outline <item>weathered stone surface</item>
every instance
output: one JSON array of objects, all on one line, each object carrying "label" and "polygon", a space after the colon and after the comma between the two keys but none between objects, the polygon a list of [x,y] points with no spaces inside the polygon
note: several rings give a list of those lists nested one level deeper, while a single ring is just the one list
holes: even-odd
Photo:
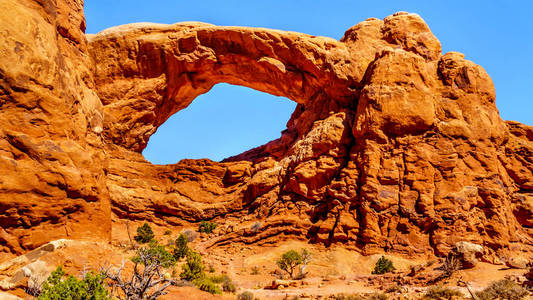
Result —
[{"label": "weathered stone surface", "polygon": [[521,269],[525,269],[527,268],[530,261],[530,260],[523,256],[517,256],[515,257],[511,257],[506,261],[506,265],[511,268]]},{"label": "weathered stone surface", "polygon": [[109,240],[111,230],[109,198],[104,173],[105,156],[101,136],[103,106],[95,91],[92,64],[87,49],[87,42],[84,34],[85,24],[82,1],[30,1],[2,0],[0,4],[0,201],[0,253],[21,253],[61,237],[99,239]]},{"label": "weathered stone surface", "polygon": [[[118,26],[94,35],[85,36],[81,1],[44,2],[7,0],[0,3],[2,34],[0,65],[0,179],[0,252],[21,253],[60,237],[110,239],[111,219],[145,220],[163,226],[178,226],[212,218],[225,229],[212,245],[234,242],[256,243],[288,237],[329,244],[338,243],[370,253],[386,251],[408,254],[444,255],[460,240],[482,245],[488,254],[504,250],[532,251],[533,161],[533,127],[500,119],[495,103],[495,89],[484,69],[454,52],[442,55],[439,42],[418,14],[398,13],[381,20],[371,18],[350,28],[340,41],[291,32],[243,27],[222,27],[193,22],[168,25],[146,23]],[[188,106],[196,97],[222,81],[286,97],[299,104],[279,139],[221,162],[206,160],[185,160],[173,165],[152,165],[140,155],[153,132],[173,114]],[[250,230],[251,224],[261,221],[261,230]]]},{"label": "weathered stone surface", "polygon": [[456,243],[452,249],[450,254],[458,259],[460,263],[462,268],[473,268],[477,264],[479,260],[477,260],[483,256],[483,247],[480,245],[468,242],[462,241]]}]

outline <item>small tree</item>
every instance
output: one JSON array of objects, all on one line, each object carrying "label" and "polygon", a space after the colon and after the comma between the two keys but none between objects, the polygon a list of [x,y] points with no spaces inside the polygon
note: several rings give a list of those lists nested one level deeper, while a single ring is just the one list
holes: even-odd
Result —
[{"label": "small tree", "polygon": [[172,254],[169,253],[164,246],[160,245],[153,240],[148,246],[137,249],[136,255],[130,259],[134,263],[133,272],[133,276],[122,279],[121,272],[125,266],[124,262],[114,275],[106,269],[105,274],[110,279],[112,287],[117,288],[122,292],[117,295],[120,299],[133,299],[154,300],[162,295],[166,294],[165,289],[173,283],[174,281],[165,277],[163,273],[164,270],[175,265],[175,260]]},{"label": "small tree", "polygon": [[105,276],[91,272],[88,273],[80,280],[73,276],[72,275],[63,280],[65,273],[60,265],[56,270],[52,272],[42,287],[42,290],[37,299],[42,300],[60,300],[64,299],[81,300],[111,300],[111,299],[104,283]]},{"label": "small tree", "polygon": [[213,222],[203,221],[202,220],[199,226],[199,232],[204,232],[209,234],[213,232],[213,231],[217,226],[217,224]]},{"label": "small tree", "polygon": [[186,259],[186,263],[182,265],[182,271],[180,274],[180,278],[184,280],[192,281],[201,278],[205,276],[204,272],[204,268],[200,254],[191,250],[187,254]]},{"label": "small tree", "polygon": [[151,228],[148,224],[149,223],[144,223],[143,225],[137,228],[137,235],[133,238],[139,243],[144,244],[149,242],[153,240],[155,236]]},{"label": "small tree", "polygon": [[305,276],[305,268],[311,259],[311,255],[306,249],[302,249],[301,254],[294,250],[290,250],[282,254],[281,258],[277,261],[277,265],[281,268],[280,269],[288,273],[289,276],[294,279],[296,274],[295,273],[297,267],[300,266],[300,273],[299,277],[302,278]]},{"label": "small tree", "polygon": [[189,250],[188,245],[188,239],[186,235],[182,233],[181,233],[175,242],[175,247],[173,253],[175,259],[178,260],[186,256]]},{"label": "small tree", "polygon": [[393,265],[392,261],[383,256],[376,262],[373,272],[372,270],[372,274],[384,274],[392,271],[396,269],[395,268]]},{"label": "small tree", "polygon": [[300,266],[298,267],[300,268],[299,273],[299,278],[297,279],[302,279],[306,276],[307,272],[305,270],[308,264],[311,260],[312,259],[312,255],[306,249],[302,249],[301,254],[302,262]]}]

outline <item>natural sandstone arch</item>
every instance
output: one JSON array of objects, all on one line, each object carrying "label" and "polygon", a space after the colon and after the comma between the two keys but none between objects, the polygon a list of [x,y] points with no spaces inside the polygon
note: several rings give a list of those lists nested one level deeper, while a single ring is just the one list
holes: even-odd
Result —
[{"label": "natural sandstone arch", "polygon": [[[423,20],[415,14],[398,13],[381,20],[371,18],[348,29],[340,41],[297,33],[257,28],[221,27],[198,23],[168,25],[144,24],[122,26],[85,38],[82,1],[4,1],[0,3],[4,11],[17,11],[17,20],[0,14],[10,36],[0,46],[0,123],[0,252],[21,253],[58,238],[111,240],[112,220],[144,220],[165,226],[180,226],[211,218],[225,226],[213,245],[235,242],[257,243],[285,238],[296,238],[328,244],[337,243],[369,253],[387,251],[415,255],[443,255],[460,239],[485,245],[488,255],[505,251],[532,251],[533,221],[533,129],[526,125],[501,120],[496,107],[494,85],[484,70],[458,53],[442,54],[440,44]],[[140,154],[152,132],[167,118],[218,82],[237,84],[289,98],[299,103],[281,138],[220,163],[204,160],[186,160],[176,165],[158,166],[146,162]],[[260,233],[248,230],[256,220],[264,224]]]},{"label": "natural sandstone arch", "polygon": [[[96,66],[95,73],[98,93],[104,104],[105,137],[115,145],[109,149],[111,160],[108,181],[114,213],[120,218],[141,218],[169,224],[180,224],[215,218],[228,223],[233,218],[256,218],[268,224],[265,234],[247,236],[246,231],[228,232],[219,243],[235,240],[252,242],[286,233],[317,242],[341,242],[368,252],[387,250],[408,253],[444,253],[455,240],[465,239],[485,243],[496,250],[512,240],[529,240],[513,213],[515,200],[520,192],[507,174],[496,170],[506,168],[507,161],[492,167],[489,163],[499,157],[508,137],[507,126],[498,116],[492,82],[484,70],[456,53],[441,54],[439,42],[418,15],[399,13],[381,20],[370,19],[349,29],[340,41],[281,31],[235,27],[219,27],[201,23],[188,23],[169,25],[141,24],[112,28],[89,38],[89,49]],[[142,150],[148,138],[164,120],[219,82],[242,85],[295,100],[298,105],[281,138],[220,163],[203,160],[187,160],[175,165],[153,167],[136,154]],[[511,197],[486,192],[502,185],[519,193]],[[465,212],[478,221],[464,223],[461,218]],[[456,213],[457,201],[467,203]],[[129,162],[126,174],[119,169]],[[475,222],[481,222],[489,227],[476,227]]]},{"label": "natural sandstone arch", "polygon": [[[137,151],[144,149],[148,137],[171,115],[189,105],[194,98],[208,91],[214,85],[221,82],[244,86],[275,95],[286,97],[303,105],[317,98],[331,98],[349,101],[353,96],[348,87],[356,83],[346,66],[340,64],[349,58],[349,53],[343,43],[330,39],[280,31],[233,27],[221,27],[200,23],[181,23],[168,26],[153,24],[128,25],[106,30],[90,38],[89,50],[96,62],[96,80],[100,86],[99,94],[105,106],[107,128],[106,133],[118,144]],[[119,42],[121,47],[112,47]]]}]

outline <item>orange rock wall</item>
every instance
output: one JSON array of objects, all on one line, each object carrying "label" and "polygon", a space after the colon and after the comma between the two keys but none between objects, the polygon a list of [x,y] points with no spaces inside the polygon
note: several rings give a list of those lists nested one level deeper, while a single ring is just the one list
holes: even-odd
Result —
[{"label": "orange rock wall", "polygon": [[82,1],[32,1],[2,0],[0,4],[0,208],[0,252],[20,253],[61,237],[109,239],[111,229],[109,196],[105,182],[104,166],[106,158],[103,151],[102,128],[103,105],[95,92],[92,63],[88,54]]}]

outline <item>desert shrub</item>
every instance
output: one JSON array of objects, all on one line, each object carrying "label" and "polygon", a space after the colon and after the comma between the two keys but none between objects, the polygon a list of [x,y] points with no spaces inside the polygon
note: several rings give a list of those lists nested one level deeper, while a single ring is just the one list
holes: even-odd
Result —
[{"label": "desert shrub", "polygon": [[49,274],[45,274],[42,272],[37,272],[39,273],[34,273],[29,276],[27,283],[27,287],[24,288],[24,290],[27,294],[36,298],[37,297],[41,294],[43,285],[45,281],[46,281]]},{"label": "desert shrub", "polygon": [[215,269],[213,265],[209,265],[209,270],[208,268],[209,273],[214,273],[215,271]]},{"label": "desert shrub", "polygon": [[237,295],[237,300],[254,300],[254,294],[252,292],[248,291],[245,291]]},{"label": "desert shrub", "polygon": [[183,234],[187,237],[188,241],[189,242],[193,242],[198,236],[198,232],[196,232],[192,230],[186,229],[188,230],[185,230],[181,233]]},{"label": "desert shrub", "polygon": [[164,231],[164,235],[169,235],[173,232],[172,231],[168,229]]},{"label": "desert shrub", "polygon": [[260,272],[259,268],[257,266],[253,266],[251,269],[251,275],[258,275]]},{"label": "desert shrub", "polygon": [[209,276],[210,280],[215,283],[222,283],[226,281],[230,281],[230,278],[225,274],[220,274],[222,275]]},{"label": "desert shrub", "polygon": [[121,273],[125,266],[124,262],[114,273],[109,270],[105,270],[105,274],[111,285],[114,289],[119,289],[126,299],[156,299],[160,296],[166,294],[165,289],[175,282],[173,279],[167,278],[163,275],[165,269],[174,266],[176,262],[172,254],[166,250],[165,246],[159,244],[152,240],[148,246],[141,247],[136,250],[136,255],[130,259],[134,264],[132,276],[122,276]]},{"label": "desert shrub", "polygon": [[204,276],[201,277],[193,280],[193,284],[198,288],[203,291],[210,292],[208,293],[215,294],[221,294],[221,291],[218,285],[209,278]]},{"label": "desert shrub", "polygon": [[222,288],[224,292],[235,293],[236,291],[236,287],[234,283],[230,280],[226,281],[225,280],[222,284]]},{"label": "desert shrub", "polygon": [[187,236],[183,233],[181,233],[177,239],[175,241],[175,245],[173,253],[174,258],[177,260],[186,257],[188,250],[189,252],[188,244],[188,240]]},{"label": "desert shrub", "polygon": [[388,298],[388,296],[382,293],[373,293],[364,298],[366,300],[387,300]]},{"label": "desert shrub", "polygon": [[311,258],[310,253],[306,249],[302,249],[301,254],[294,250],[290,250],[282,254],[281,258],[277,260],[277,264],[280,269],[288,273],[291,278],[295,278],[296,273],[295,272],[297,267],[300,266],[299,278],[305,277],[305,269],[306,265],[310,262]]},{"label": "desert shrub", "polygon": [[424,296],[424,299],[452,299],[452,297],[462,297],[463,295],[462,293],[456,290],[447,287],[439,286],[431,286],[426,292]]},{"label": "desert shrub", "polygon": [[137,242],[142,244],[147,243],[153,240],[155,236],[151,228],[148,224],[149,223],[144,223],[143,225],[137,228],[137,234],[134,238]]},{"label": "desert shrub", "polygon": [[348,294],[340,293],[342,294],[338,294],[335,296],[335,300],[365,300],[364,297],[361,296],[356,294]]},{"label": "desert shrub", "polygon": [[375,265],[374,269],[372,272],[372,274],[384,274],[392,271],[396,269],[395,268],[393,265],[392,261],[382,256],[383,257],[379,258]]},{"label": "desert shrub", "polygon": [[400,293],[404,292],[404,288],[397,284],[394,284],[390,286],[384,291],[387,293]]},{"label": "desert shrub", "polygon": [[444,277],[448,277],[452,276],[453,273],[461,269],[462,265],[461,261],[457,255],[451,254],[446,257],[446,259],[441,268],[442,269],[444,273]]},{"label": "desert shrub", "polygon": [[55,269],[43,284],[41,293],[36,299],[43,300],[60,300],[64,299],[81,300],[106,300],[111,299],[104,283],[105,276],[100,274],[95,274],[92,272],[87,273],[84,278],[80,280],[73,276],[69,276],[65,279],[62,279],[65,274],[61,266]]},{"label": "desert shrub", "polygon": [[182,271],[180,274],[180,278],[184,280],[192,281],[199,278],[204,277],[204,268],[200,254],[191,250],[187,254],[186,259],[186,263],[182,265]]},{"label": "desert shrub", "polygon": [[210,276],[209,279],[212,283],[218,284],[222,283],[222,287],[223,291],[228,292],[234,293],[236,290],[236,288],[229,276],[225,274],[221,274],[223,275]]},{"label": "desert shrub", "polygon": [[200,232],[204,232],[209,234],[212,233],[217,226],[217,224],[213,222],[205,221],[201,221],[198,231]]},{"label": "desert shrub", "polygon": [[498,299],[507,300],[515,300],[524,299],[528,295],[528,291],[524,288],[515,282],[509,279],[505,279],[494,282],[486,288],[480,292],[476,293],[477,298],[480,300]]},{"label": "desert shrub", "polygon": [[163,268],[168,268],[175,265],[176,261],[171,253],[166,250],[165,246],[161,245],[154,241],[153,241],[146,247],[141,247],[136,251],[136,255],[130,259],[131,261],[137,264],[141,264],[145,266],[152,266],[157,265]]}]

